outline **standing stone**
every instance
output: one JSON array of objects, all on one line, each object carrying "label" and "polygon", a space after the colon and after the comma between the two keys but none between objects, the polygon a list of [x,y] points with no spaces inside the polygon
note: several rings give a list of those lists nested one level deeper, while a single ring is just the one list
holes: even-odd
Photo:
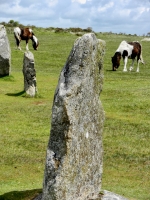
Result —
[{"label": "standing stone", "polygon": [[10,75],[11,69],[11,53],[9,41],[7,37],[6,29],[5,29],[4,25],[0,25],[0,75],[1,77],[4,76]]},{"label": "standing stone", "polygon": [[48,145],[44,179],[42,200],[84,200],[95,199],[97,198],[101,188],[102,174],[102,159],[103,155],[102,140],[102,136],[104,117],[104,113],[101,102],[99,98],[102,89],[103,77],[103,58],[105,50],[105,42],[96,38],[95,34],[91,33],[84,35],[76,40],[66,63],[60,75],[58,85],[55,92],[52,111],[52,117],[50,137]]},{"label": "standing stone", "polygon": [[32,53],[33,52],[28,51],[24,53],[23,67],[24,81],[24,89],[26,93],[26,94],[32,97],[34,97],[35,96],[37,92],[36,77],[36,72],[34,66],[34,57]]}]

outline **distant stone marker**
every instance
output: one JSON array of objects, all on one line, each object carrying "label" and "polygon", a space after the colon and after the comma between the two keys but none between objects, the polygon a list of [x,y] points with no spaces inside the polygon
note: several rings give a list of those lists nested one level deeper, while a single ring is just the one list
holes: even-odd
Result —
[{"label": "distant stone marker", "polygon": [[7,37],[6,29],[5,29],[4,25],[0,25],[0,77],[10,75],[11,69],[11,51],[9,41]]},{"label": "distant stone marker", "polygon": [[37,91],[36,76],[36,72],[34,66],[34,57],[32,53],[33,52],[27,51],[24,54],[23,67],[24,83],[24,89],[27,95],[32,96],[30,97],[34,97],[36,95]]},{"label": "distant stone marker", "polygon": [[150,38],[144,38],[140,41],[150,41]]},{"label": "distant stone marker", "polygon": [[42,200],[80,200],[99,199],[99,193],[101,188],[102,174],[102,162],[103,158],[102,137],[104,118],[104,111],[99,97],[102,89],[103,79],[103,59],[105,51],[105,42],[96,38],[95,34],[90,33],[84,35],[76,40],[66,63],[60,75],[58,85],[55,92],[53,105],[50,138],[48,145],[44,179]]}]

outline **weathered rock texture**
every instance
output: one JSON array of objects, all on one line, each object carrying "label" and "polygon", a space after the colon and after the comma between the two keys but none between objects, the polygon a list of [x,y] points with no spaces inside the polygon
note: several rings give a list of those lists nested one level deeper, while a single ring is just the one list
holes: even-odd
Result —
[{"label": "weathered rock texture", "polygon": [[[130,200],[122,196],[106,190],[102,191],[104,192],[100,192],[99,197],[94,200]],[[35,200],[41,200],[42,198],[42,194],[40,194],[35,198],[33,199]]]},{"label": "weathered rock texture", "polygon": [[100,192],[101,188],[102,164],[102,133],[104,117],[103,109],[99,97],[102,88],[103,76],[102,70],[105,47],[105,41],[97,40],[94,34],[85,34],[83,37],[78,39],[75,43],[68,59],[61,73],[58,85],[55,93],[52,112],[52,120],[51,133],[47,151],[47,155],[45,172],[43,189],[43,193],[38,195],[34,200],[127,200],[125,197],[106,190]]},{"label": "weathered rock texture", "polygon": [[5,29],[4,25],[0,25],[0,76],[5,76],[10,75],[11,69],[11,53],[9,41],[7,37],[6,29]]},{"label": "weathered rock texture", "polygon": [[101,187],[102,173],[102,159],[103,155],[102,140],[102,134],[104,118],[104,114],[100,98],[100,93],[102,89],[103,77],[103,58],[105,50],[105,42],[97,39],[95,35],[93,33],[87,34],[76,40],[66,63],[61,73],[58,85],[56,89],[54,99],[52,111],[52,119],[50,137],[47,150],[46,166],[45,170],[43,190],[42,200],[84,200],[95,199],[99,193]]},{"label": "weathered rock texture", "polygon": [[23,67],[24,83],[24,89],[26,93],[27,94],[32,97],[34,97],[36,95],[37,91],[36,76],[36,72],[34,66],[34,58],[33,54],[29,51],[28,51],[24,53]]}]

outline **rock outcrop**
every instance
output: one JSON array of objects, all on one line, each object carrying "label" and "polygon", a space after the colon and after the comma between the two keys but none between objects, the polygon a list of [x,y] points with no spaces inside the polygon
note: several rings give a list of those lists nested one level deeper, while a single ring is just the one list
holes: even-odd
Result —
[{"label": "rock outcrop", "polygon": [[11,51],[9,41],[7,35],[6,30],[4,26],[5,25],[0,25],[0,77],[10,75],[11,69]]},{"label": "rock outcrop", "polygon": [[55,92],[52,110],[52,118],[50,135],[50,139],[48,144],[44,179],[43,188],[42,200],[84,200],[95,199],[99,196],[99,192],[101,188],[103,156],[102,137],[104,118],[104,113],[100,98],[100,94],[102,90],[103,78],[103,59],[105,51],[105,42],[96,38],[95,34],[91,33],[84,35],[76,40],[66,63],[61,72],[57,88]]}]

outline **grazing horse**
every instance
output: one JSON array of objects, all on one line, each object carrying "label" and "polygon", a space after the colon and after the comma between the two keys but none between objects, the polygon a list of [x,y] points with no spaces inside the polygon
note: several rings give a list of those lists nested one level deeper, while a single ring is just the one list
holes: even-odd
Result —
[{"label": "grazing horse", "polygon": [[137,70],[135,71],[139,72],[139,64],[141,61],[143,65],[144,63],[142,56],[142,48],[141,44],[137,41],[131,42],[122,41],[119,46],[114,55],[112,58],[112,70],[115,71],[119,67],[121,58],[122,56],[124,63],[124,67],[123,71],[126,72],[127,70],[127,64],[128,58],[132,59],[132,63],[129,69],[131,72],[133,69],[134,63],[136,56],[137,58]]},{"label": "grazing horse", "polygon": [[32,30],[33,29],[27,28],[22,28],[24,29],[17,27],[15,28],[14,29],[14,35],[16,42],[16,44],[18,48],[19,49],[21,50],[20,44],[21,40],[25,40],[26,42],[26,48],[27,52],[29,50],[28,45],[29,39],[33,40],[32,41],[32,45],[34,50],[37,50],[39,44],[38,40],[35,36]]}]

